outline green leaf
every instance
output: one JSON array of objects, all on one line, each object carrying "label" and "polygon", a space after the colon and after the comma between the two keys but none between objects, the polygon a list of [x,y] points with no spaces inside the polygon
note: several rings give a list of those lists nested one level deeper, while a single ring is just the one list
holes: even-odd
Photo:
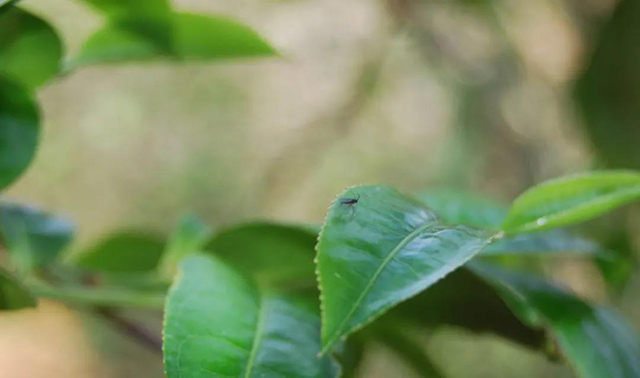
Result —
[{"label": "green leaf", "polygon": [[539,327],[546,326],[553,333],[562,352],[582,378],[631,378],[640,376],[640,340],[631,326],[623,319],[607,308],[589,305],[565,290],[555,286],[537,277],[505,271],[489,265],[474,263],[469,265],[474,272],[495,286],[498,292],[521,319],[530,325]]},{"label": "green leaf", "polygon": [[[406,196],[393,189],[382,186],[362,186],[347,190],[332,204],[319,239],[317,265],[319,285],[322,293],[322,335],[323,353],[330,351],[341,338],[370,322],[395,305],[419,293],[462,265],[479,252],[490,240],[489,234],[463,226],[449,227],[439,221],[434,213],[419,201]],[[349,205],[355,198],[357,203]]]},{"label": "green leaf", "polygon": [[171,12],[170,4],[168,0],[86,0],[83,2],[105,13],[112,18],[120,18],[125,16],[129,17],[134,16],[139,18],[156,16],[166,14]]},{"label": "green leaf", "polygon": [[588,50],[594,52],[586,60],[588,65],[576,82],[575,97],[585,116],[583,123],[586,133],[602,163],[608,168],[621,168],[640,169],[640,154],[637,149],[640,144],[640,109],[637,105],[640,101],[640,45],[637,38],[640,31],[640,3],[636,0],[625,0],[616,2],[616,9],[601,29],[598,37],[589,39],[596,42],[594,47],[588,46]]},{"label": "green leaf", "polygon": [[0,76],[0,190],[5,188],[22,174],[32,161],[37,146],[39,131],[39,112],[31,96],[20,87]]},{"label": "green leaf", "polygon": [[444,325],[455,326],[476,333],[490,333],[527,347],[538,350],[543,348],[545,340],[544,333],[524,324],[517,318],[491,285],[465,267],[454,271],[425,291],[401,304],[391,311],[379,323],[387,324],[387,318],[398,324],[400,318],[405,323],[415,323],[427,329],[434,329]]},{"label": "green leaf", "polygon": [[168,378],[183,377],[261,377],[265,378],[298,377],[337,377],[337,368],[330,359],[317,357],[320,346],[320,323],[316,303],[266,290],[257,286],[227,265],[212,257],[203,255],[192,255],[183,260],[181,270],[169,294],[165,312],[164,341],[164,362]]},{"label": "green leaf", "polygon": [[33,298],[26,288],[25,288],[14,278],[6,272],[0,269],[0,310],[16,310],[24,308],[33,307],[37,305],[35,298]]},{"label": "green leaf", "polygon": [[6,76],[30,91],[41,85],[59,72],[62,54],[62,45],[58,36],[51,26],[42,20],[16,7],[12,7],[0,12],[0,74]]},{"label": "green leaf", "polygon": [[640,173],[631,171],[602,171],[564,177],[545,182],[528,190],[515,200],[501,228],[508,233],[516,233],[541,230],[564,226],[588,220],[628,203],[634,202],[640,198]]},{"label": "green leaf", "polygon": [[174,15],[174,55],[180,59],[215,59],[245,57],[255,57],[277,55],[276,50],[267,43],[253,30],[237,22],[224,17],[217,17],[184,13]]},{"label": "green leaf", "polygon": [[317,238],[317,232],[302,226],[281,224],[266,222],[254,222],[230,228],[219,233],[213,238],[206,248],[242,272],[262,283],[271,283],[301,281],[315,285],[314,266],[315,245]]},{"label": "green leaf", "polygon": [[109,236],[80,254],[74,261],[77,266],[90,270],[112,273],[140,273],[153,271],[157,267],[165,247],[165,244],[162,238],[156,235],[131,230],[129,231],[122,231]]},{"label": "green leaf", "polygon": [[84,44],[79,54],[70,62],[66,64],[66,70],[74,69],[80,66],[105,63],[112,63],[136,61],[147,61],[157,59],[167,59],[171,57],[171,52],[167,50],[163,43],[162,39],[153,38],[121,26],[117,24],[108,24],[107,26],[93,34]]},{"label": "green leaf", "polygon": [[13,260],[21,271],[27,271],[31,269],[43,267],[54,262],[62,251],[67,247],[73,238],[75,230],[74,224],[65,219],[51,215],[40,210],[22,205],[6,203],[0,203],[0,231],[3,243],[7,248]]},{"label": "green leaf", "polygon": [[175,275],[179,262],[188,255],[195,253],[202,252],[206,244],[211,237],[212,229],[194,215],[186,215],[180,222],[178,226],[174,231],[171,236],[163,254],[162,259],[158,267],[160,273],[163,277],[171,279]]},{"label": "green leaf", "polygon": [[85,43],[80,52],[68,65],[69,68],[90,64],[157,60],[208,60],[247,57],[255,57],[275,55],[276,51],[253,30],[239,23],[223,17],[215,17],[184,13],[180,14],[176,13],[167,21],[154,19],[137,19],[113,21],[97,32]]},{"label": "green leaf", "polygon": [[576,254],[588,256],[613,257],[613,255],[609,253],[596,243],[592,241],[563,230],[553,230],[537,233],[517,234],[500,239],[489,245],[482,251],[482,255],[552,255],[576,255]]},{"label": "green leaf", "polygon": [[[497,229],[503,221],[508,211],[506,205],[471,193],[455,189],[435,189],[421,192],[418,197],[437,212],[449,224],[462,224],[490,229]],[[483,249],[482,255],[561,254],[608,255],[597,243],[573,234],[564,230],[553,230],[545,232],[521,234],[509,236],[498,239]]]},{"label": "green leaf", "polygon": [[417,198],[425,202],[430,208],[434,209],[445,222],[452,224],[462,224],[489,229],[498,229],[506,216],[508,208],[502,203],[486,198],[482,196],[452,188],[436,189],[427,190],[417,194]]}]

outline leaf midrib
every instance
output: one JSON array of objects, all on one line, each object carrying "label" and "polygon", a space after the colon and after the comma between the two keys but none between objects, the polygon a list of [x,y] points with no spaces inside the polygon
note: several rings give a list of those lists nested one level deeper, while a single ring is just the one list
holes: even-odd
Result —
[{"label": "leaf midrib", "polygon": [[259,310],[258,308],[258,318],[254,338],[249,357],[245,371],[244,378],[250,378],[253,369],[255,365],[255,361],[257,354],[259,348],[262,341],[265,319],[268,311],[266,310],[267,304],[266,306],[267,301],[262,292],[258,296],[259,300],[258,301]]},{"label": "leaf midrib", "polygon": [[417,228],[404,238],[391,252],[383,261],[370,279],[360,295],[354,303],[350,311],[344,319],[336,329],[323,348],[321,354],[325,354],[335,342],[339,336],[341,331],[354,314],[355,312],[362,303],[374,284],[378,277],[390,262],[405,246],[416,238],[422,232],[433,225],[433,222],[428,222]]}]

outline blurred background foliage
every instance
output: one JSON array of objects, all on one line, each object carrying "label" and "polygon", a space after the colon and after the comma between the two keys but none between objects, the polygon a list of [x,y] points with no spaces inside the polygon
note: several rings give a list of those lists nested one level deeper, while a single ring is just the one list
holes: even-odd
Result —
[{"label": "blurred background foliage", "polygon": [[[640,169],[640,0],[487,1],[483,0],[175,0],[176,11],[229,16],[255,29],[280,52],[281,57],[211,63],[161,61],[80,67],[37,90],[43,124],[38,152],[30,169],[6,191],[4,197],[68,216],[78,224],[78,237],[71,254],[96,244],[115,231],[138,229],[153,235],[166,235],[187,210],[218,227],[258,218],[271,218],[283,221],[321,222],[330,201],[346,186],[362,183],[386,183],[413,193],[433,186],[454,186],[508,201],[533,184],[555,176],[596,167]],[[95,318],[75,313],[54,302],[27,314],[0,314],[0,329],[16,336],[0,338],[0,367],[10,377],[161,377],[160,357],[122,337]],[[571,376],[569,370],[507,341],[446,327],[420,337],[437,365],[450,377],[520,377]],[[640,218],[637,206],[589,223],[586,228],[606,245],[624,255],[628,264],[603,269],[619,289],[613,303],[640,329],[640,299],[631,294],[640,289],[640,274],[630,275],[640,244]],[[63,38],[66,58],[77,57],[85,40],[108,20],[77,0],[24,0],[21,6],[49,22]],[[591,300],[603,301],[608,289],[594,264],[567,257],[542,268]],[[365,350],[362,377],[411,376],[412,372],[382,345]],[[58,47],[47,44],[36,50],[43,54],[59,54]],[[15,326],[15,316],[24,326]]]}]

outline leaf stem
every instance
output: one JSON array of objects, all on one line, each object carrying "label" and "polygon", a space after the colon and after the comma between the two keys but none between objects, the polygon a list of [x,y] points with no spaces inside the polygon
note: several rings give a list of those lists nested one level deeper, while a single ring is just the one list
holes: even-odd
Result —
[{"label": "leaf stem", "polygon": [[118,307],[162,308],[164,306],[165,292],[145,292],[111,288],[53,287],[41,284],[28,286],[30,290],[35,296],[54,299],[72,303],[93,305],[97,306]]}]

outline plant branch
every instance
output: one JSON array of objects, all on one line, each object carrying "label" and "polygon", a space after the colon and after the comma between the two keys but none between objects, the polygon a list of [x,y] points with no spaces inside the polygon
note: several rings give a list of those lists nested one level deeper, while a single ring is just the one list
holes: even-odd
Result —
[{"label": "plant branch", "polygon": [[105,308],[96,308],[96,312],[112,324],[127,336],[137,341],[158,355],[162,355],[162,340],[149,334],[132,321],[124,318],[111,309]]},{"label": "plant branch", "polygon": [[36,285],[29,285],[29,289],[35,296],[49,298],[72,303],[93,305],[97,306],[118,307],[157,308],[162,308],[164,305],[165,292],[144,292],[110,288],[106,289],[102,288],[92,288],[72,287],[74,288],[53,287],[41,284]]}]

